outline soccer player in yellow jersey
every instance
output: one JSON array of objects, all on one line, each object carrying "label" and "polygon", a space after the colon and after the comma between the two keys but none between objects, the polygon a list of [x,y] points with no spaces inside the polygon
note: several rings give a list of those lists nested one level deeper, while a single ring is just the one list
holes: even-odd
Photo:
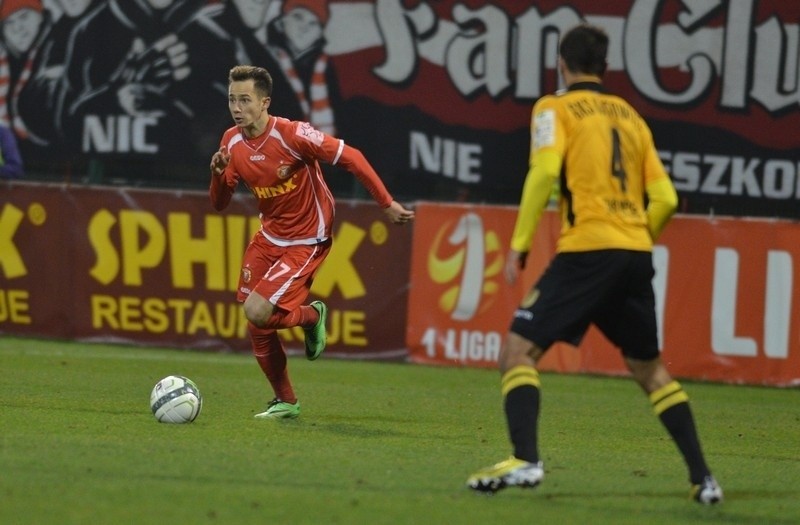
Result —
[{"label": "soccer player in yellow jersey", "polygon": [[578,344],[592,322],[620,350],[633,377],[649,397],[655,412],[676,444],[688,467],[692,498],[706,505],[722,501],[722,492],[705,461],[686,394],[679,383],[672,378],[660,358],[656,327],[652,256],[652,245],[677,207],[677,194],[658,156],[647,124],[626,101],[605,91],[601,82],[607,65],[608,35],[596,26],[579,25],[565,34],[559,46],[559,68],[567,90],[540,99],[533,108],[530,168],[526,178],[506,268],[506,278],[513,283],[523,266],[538,222],[556,181],[560,182],[560,208],[562,227],[554,259],[515,313],[499,357],[504,408],[514,454],[508,459],[472,474],[467,483],[473,490],[492,493],[508,486],[535,487],[545,476],[536,438],[540,401],[540,380],[535,364],[556,340]]}]

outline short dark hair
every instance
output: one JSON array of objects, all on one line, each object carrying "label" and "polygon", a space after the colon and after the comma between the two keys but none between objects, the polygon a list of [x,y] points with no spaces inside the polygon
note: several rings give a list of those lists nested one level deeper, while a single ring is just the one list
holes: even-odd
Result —
[{"label": "short dark hair", "polygon": [[264,68],[250,65],[237,65],[230,70],[228,79],[229,83],[249,80],[253,80],[256,91],[266,97],[271,97],[273,83],[272,78],[268,71]]},{"label": "short dark hair", "polygon": [[606,70],[609,41],[607,33],[601,28],[587,24],[582,24],[568,31],[563,37],[560,44],[559,52],[567,67],[571,72],[603,76]]}]

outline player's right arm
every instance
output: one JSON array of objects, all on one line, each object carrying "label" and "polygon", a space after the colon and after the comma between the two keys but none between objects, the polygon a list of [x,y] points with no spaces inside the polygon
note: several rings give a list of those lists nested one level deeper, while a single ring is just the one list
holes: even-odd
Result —
[{"label": "player's right arm", "polygon": [[227,207],[234,192],[237,183],[235,178],[226,175],[231,156],[224,144],[212,157],[210,165],[211,175],[209,194],[212,205],[216,211],[220,211]]},{"label": "player's right arm", "polygon": [[645,136],[648,150],[645,159],[644,169],[645,179],[645,190],[648,200],[646,211],[649,232],[653,242],[658,238],[669,220],[676,211],[678,203],[678,198],[676,190],[659,157],[650,133],[648,129]]}]

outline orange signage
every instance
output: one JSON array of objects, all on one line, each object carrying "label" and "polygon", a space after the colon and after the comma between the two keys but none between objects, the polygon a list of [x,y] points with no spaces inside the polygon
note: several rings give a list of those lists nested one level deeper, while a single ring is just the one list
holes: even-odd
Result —
[{"label": "orange signage", "polygon": [[[655,287],[662,356],[677,377],[739,383],[787,385],[800,384],[800,296],[792,291],[800,276],[800,226],[787,221],[678,217],[671,222],[654,250]],[[560,226],[556,212],[545,212],[522,282],[512,287],[504,282],[502,270],[516,214],[515,207],[422,204],[418,207],[412,254],[408,318],[406,341],[412,361],[420,363],[494,367],[499,349],[519,300],[546,266],[552,256]],[[627,373],[617,350],[592,328],[578,349],[559,344],[550,350],[540,364],[543,370],[621,374]]]}]

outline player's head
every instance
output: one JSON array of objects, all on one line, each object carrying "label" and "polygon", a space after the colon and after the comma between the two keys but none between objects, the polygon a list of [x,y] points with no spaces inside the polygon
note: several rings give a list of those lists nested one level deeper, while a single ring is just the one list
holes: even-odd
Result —
[{"label": "player's head", "polygon": [[271,101],[272,78],[266,69],[259,67],[247,65],[239,65],[232,68],[229,73],[228,99],[230,112],[237,125],[243,128],[248,128],[252,126],[266,123],[269,117],[268,109]]},{"label": "player's head", "polygon": [[609,38],[605,31],[598,27],[587,24],[582,24],[568,31],[561,39],[559,53],[565,67],[573,74],[595,75],[600,77],[604,75],[607,65],[607,55],[609,43]]},{"label": "player's head", "polygon": [[265,68],[247,65],[239,65],[232,68],[229,73],[229,85],[235,82],[241,82],[251,80],[256,91],[260,97],[270,98],[273,84],[271,75]]}]

